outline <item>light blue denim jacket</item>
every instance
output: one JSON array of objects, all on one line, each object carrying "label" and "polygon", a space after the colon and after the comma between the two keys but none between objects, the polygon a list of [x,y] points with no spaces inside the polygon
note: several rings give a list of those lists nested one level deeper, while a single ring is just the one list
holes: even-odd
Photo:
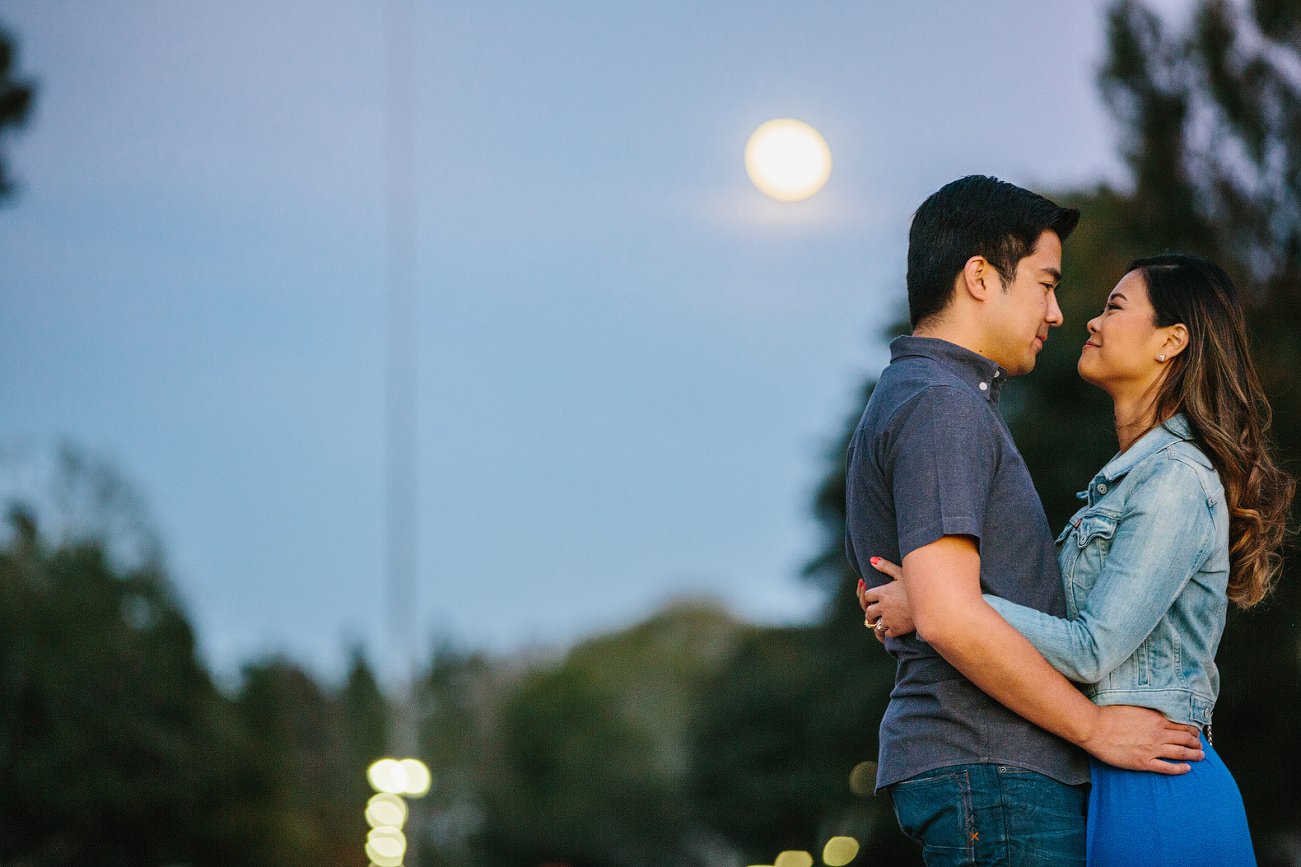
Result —
[{"label": "light blue denim jacket", "polygon": [[1208,726],[1220,683],[1214,659],[1226,618],[1229,563],[1228,516],[1223,488],[1210,461],[1191,440],[1187,420],[1179,414],[1143,436],[1126,451],[1113,457],[1079,496],[1087,500],[1056,541],[1067,600],[1067,619],[1056,618],[987,594],[984,598],[1037,648],[1066,678],[1087,685],[1086,694],[1098,705],[1129,704],[1158,709],[1173,721]]}]

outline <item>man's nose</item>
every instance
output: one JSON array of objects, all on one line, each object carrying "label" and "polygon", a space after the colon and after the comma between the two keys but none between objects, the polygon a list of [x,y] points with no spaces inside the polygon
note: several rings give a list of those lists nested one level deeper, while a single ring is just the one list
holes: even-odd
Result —
[{"label": "man's nose", "polygon": [[1049,292],[1048,301],[1048,308],[1045,320],[1050,326],[1055,327],[1062,325],[1064,320],[1062,312],[1058,304],[1055,292]]}]

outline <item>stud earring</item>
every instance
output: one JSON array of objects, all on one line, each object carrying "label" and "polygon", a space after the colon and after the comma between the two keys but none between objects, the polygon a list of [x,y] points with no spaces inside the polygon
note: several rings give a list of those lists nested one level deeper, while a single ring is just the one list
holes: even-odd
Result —
[{"label": "stud earring", "polygon": [[1157,360],[1160,362],[1164,362],[1166,358],[1167,357],[1163,354],[1159,355],[1158,354]]}]

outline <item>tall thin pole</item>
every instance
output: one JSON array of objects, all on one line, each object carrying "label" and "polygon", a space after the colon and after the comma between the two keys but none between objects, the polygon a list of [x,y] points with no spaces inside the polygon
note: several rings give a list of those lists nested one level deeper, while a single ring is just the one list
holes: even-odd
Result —
[{"label": "tall thin pole", "polygon": [[385,246],[386,316],[386,498],[388,621],[395,716],[389,735],[390,754],[402,757],[417,755],[417,723],[412,705],[415,668],[414,640],[416,601],[417,543],[417,430],[418,300],[416,286],[416,200],[415,196],[416,96],[414,13],[411,0],[388,0],[386,22],[386,146],[385,173],[386,195]]}]

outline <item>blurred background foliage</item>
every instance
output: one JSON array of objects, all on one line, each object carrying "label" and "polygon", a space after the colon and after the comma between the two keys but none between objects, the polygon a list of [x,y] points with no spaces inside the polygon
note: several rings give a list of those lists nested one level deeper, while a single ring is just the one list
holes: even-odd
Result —
[{"label": "blurred background foliage", "polygon": [[[763,628],[741,623],[708,602],[682,602],[627,630],[587,640],[562,655],[497,659],[443,645],[432,649],[416,690],[422,756],[434,771],[435,787],[416,807],[410,835],[424,865],[604,867],[770,863],[784,849],[819,850],[831,835],[852,835],[865,844],[854,864],[920,864],[916,850],[899,836],[887,801],[850,782],[854,768],[876,756],[878,723],[892,685],[893,663],[865,633],[852,590],[857,578],[844,558],[844,445],[874,384],[868,381],[827,451],[825,478],[811,505],[824,539],[804,573],[827,592],[823,616],[809,627]],[[61,463],[58,499],[84,505],[46,522],[27,504],[13,503],[0,555],[0,865],[363,865],[365,766],[382,753],[390,708],[360,648],[342,685],[323,685],[288,659],[266,659],[247,664],[238,683],[219,687],[196,654],[194,636],[132,497],[97,464],[69,452]],[[1274,409],[1273,434],[1285,467],[1301,471],[1301,391],[1293,385],[1301,355],[1301,2],[1201,0],[1186,31],[1175,31],[1141,3],[1122,0],[1108,15],[1109,52],[1098,83],[1120,126],[1130,184],[1055,192],[1084,215],[1066,250],[1061,301],[1068,325],[1050,339],[1035,373],[1010,385],[1003,408],[1055,527],[1075,510],[1075,494],[1116,449],[1107,400],[1074,374],[1083,328],[1134,256],[1176,249],[1220,260],[1249,295],[1255,356]],[[1262,865],[1301,864],[1301,780],[1284,770],[1301,736],[1301,600],[1295,556],[1289,556],[1279,590],[1256,610],[1232,614],[1219,654],[1224,683],[1215,718],[1215,743],[1242,788]],[[0,138],[23,122],[32,104],[33,88],[15,75],[12,39],[0,33]],[[0,195],[13,184],[0,158]]]}]

